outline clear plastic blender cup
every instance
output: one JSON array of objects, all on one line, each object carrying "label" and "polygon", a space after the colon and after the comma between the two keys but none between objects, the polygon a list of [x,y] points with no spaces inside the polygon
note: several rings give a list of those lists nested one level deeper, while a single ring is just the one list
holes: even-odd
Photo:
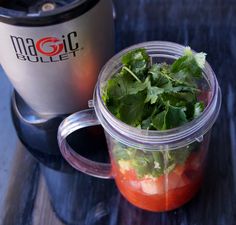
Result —
[{"label": "clear plastic blender cup", "polygon": [[[122,66],[121,59],[124,54],[131,50],[139,48],[145,48],[150,56],[152,63],[166,62],[171,63],[176,59],[182,56],[185,47],[178,44],[167,42],[156,41],[138,44],[126,49],[119,53],[109,60],[100,73],[94,93],[93,101],[89,102],[90,109],[78,112],[70,116],[63,121],[59,128],[58,135],[58,140],[61,151],[66,160],[75,168],[90,175],[102,178],[114,178],[118,188],[122,195],[132,204],[143,209],[159,212],[171,210],[179,207],[189,201],[198,191],[202,183],[210,137],[210,131],[218,116],[221,104],[221,92],[216,77],[209,64],[207,62],[203,71],[204,79],[197,85],[201,91],[198,99],[204,101],[206,106],[204,111],[199,117],[184,125],[176,128],[163,131],[144,130],[132,127],[124,123],[119,120],[109,112],[102,99],[102,94],[104,86],[111,76],[120,70]],[[103,125],[107,141],[110,157],[111,164],[105,164],[91,161],[83,157],[73,150],[66,141],[66,137],[75,131],[82,128],[99,124]]]}]

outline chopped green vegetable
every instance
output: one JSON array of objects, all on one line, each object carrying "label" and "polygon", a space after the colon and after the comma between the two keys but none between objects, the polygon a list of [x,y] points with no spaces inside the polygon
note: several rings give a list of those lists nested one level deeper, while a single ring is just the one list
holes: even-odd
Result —
[{"label": "chopped green vegetable", "polygon": [[180,149],[167,151],[144,151],[132,148],[127,148],[126,146],[119,143],[116,143],[113,150],[114,157],[123,171],[125,171],[129,168],[133,168],[140,179],[146,176],[157,177],[170,172],[174,169],[176,165],[183,165],[186,160],[192,151],[196,150],[199,146],[199,143],[194,143],[190,145]]},{"label": "chopped green vegetable", "polygon": [[131,125],[136,126],[140,123],[142,115],[142,112],[145,104],[144,103],[145,97],[146,97],[144,93],[142,92],[138,92],[140,93],[125,96],[122,100],[121,105],[120,103],[119,117],[123,119],[121,120],[126,123]]},{"label": "chopped green vegetable", "polygon": [[[200,92],[198,88],[198,80],[203,78],[202,71],[204,69],[206,53],[200,53],[194,54],[188,46],[184,51],[184,55],[173,62],[173,64],[161,63],[151,65],[151,61],[145,49],[137,49],[130,52],[122,57],[122,62],[123,66],[119,72],[111,77],[104,88],[102,97],[108,109],[119,119],[127,124],[138,128],[150,130],[166,130],[180,126],[198,117],[204,111],[204,103],[198,100],[198,96]],[[197,146],[193,144],[182,149],[167,151],[163,151],[147,152],[127,147],[127,146],[116,144],[113,151],[116,158],[120,165],[125,165],[124,170],[130,167],[134,169],[139,177],[149,176],[156,177],[160,176],[173,170],[176,165],[184,163],[193,148]]]},{"label": "chopped green vegetable", "polygon": [[122,61],[123,65],[124,65],[123,69],[127,70],[127,67],[138,79],[143,80],[145,79],[145,74],[148,70],[150,59],[145,49],[138,49],[133,51],[132,51],[123,56]]}]

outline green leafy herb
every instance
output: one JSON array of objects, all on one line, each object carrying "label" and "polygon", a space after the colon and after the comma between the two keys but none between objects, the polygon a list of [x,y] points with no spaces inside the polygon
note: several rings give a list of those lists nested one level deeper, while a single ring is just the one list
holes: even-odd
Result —
[{"label": "green leafy herb", "polygon": [[120,143],[116,143],[114,147],[113,152],[115,158],[120,166],[126,169],[130,169],[130,168],[134,169],[138,177],[142,178],[146,176],[151,177],[158,177],[164,174],[168,174],[170,172],[174,169],[176,165],[183,165],[191,152],[199,147],[199,144],[195,143],[183,148],[177,150],[163,151],[145,151],[139,150],[132,148],[128,148]]},{"label": "green leafy herb", "polygon": [[144,101],[146,97],[144,92],[138,92],[140,93],[125,96],[122,100],[122,103],[120,104],[119,117],[122,118],[122,121],[128,124],[135,126],[139,125],[141,121],[142,113],[144,106]]},{"label": "green leafy herb", "polygon": [[[131,51],[122,57],[122,62],[123,66],[120,71],[109,79],[103,91],[103,100],[110,111],[120,120],[129,125],[143,129],[154,130],[165,130],[174,128],[182,125],[198,117],[204,110],[204,103],[198,100],[198,96],[200,92],[198,85],[198,80],[203,78],[202,71],[204,69],[206,53],[193,53],[189,47],[184,50],[184,55],[176,60],[172,64],[162,63],[150,65],[151,60],[145,49],[138,49]],[[176,165],[184,163],[191,151],[191,146],[175,151],[168,151],[148,152],[120,146],[118,143],[114,148],[116,159],[126,167],[129,165],[135,170],[140,178],[147,175],[156,177],[169,172],[174,169]]]},{"label": "green leafy herb", "polygon": [[145,79],[145,74],[148,70],[149,62],[150,64],[150,59],[145,49],[138,49],[133,51],[132,51],[123,56],[122,60],[125,70],[130,70],[138,79],[143,80]]}]

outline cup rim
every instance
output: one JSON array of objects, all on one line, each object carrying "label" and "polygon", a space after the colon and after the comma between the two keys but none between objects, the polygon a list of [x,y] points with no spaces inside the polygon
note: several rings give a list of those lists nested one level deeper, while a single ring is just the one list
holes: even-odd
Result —
[{"label": "cup rim", "polygon": [[[141,147],[142,149],[151,150],[156,146],[162,149],[168,148],[169,149],[175,148],[181,146],[185,146],[195,141],[201,141],[203,136],[214,124],[218,116],[221,104],[221,92],[214,72],[208,62],[206,61],[204,72],[207,77],[211,85],[212,91],[211,98],[203,113],[197,118],[181,126],[163,131],[155,130],[146,130],[133,127],[117,119],[108,109],[102,99],[101,92],[102,85],[101,81],[109,67],[118,65],[119,62],[122,56],[129,51],[138,48],[143,48],[150,50],[169,51],[176,54],[176,58],[180,57],[184,53],[185,46],[176,43],[163,41],[153,41],[149,42],[145,42],[128,47],[121,51],[110,59],[104,66],[100,72],[94,94],[94,105],[95,111],[104,129],[112,136],[122,143],[135,147]],[[123,138],[125,134],[126,138]]]}]

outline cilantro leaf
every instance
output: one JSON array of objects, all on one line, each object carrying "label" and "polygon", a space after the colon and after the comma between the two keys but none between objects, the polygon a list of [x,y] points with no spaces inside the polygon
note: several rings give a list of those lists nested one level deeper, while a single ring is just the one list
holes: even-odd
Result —
[{"label": "cilantro leaf", "polygon": [[164,89],[163,88],[155,87],[151,87],[151,85],[148,89],[147,94],[147,96],[145,100],[145,103],[150,101],[151,104],[153,104],[157,102],[158,98],[159,95],[163,93],[164,93]]},{"label": "cilantro leaf", "polygon": [[136,94],[141,91],[142,91],[146,88],[146,84],[145,83],[141,83],[137,81],[134,82],[130,77],[126,76],[123,74],[116,74],[113,78],[113,79],[108,80],[106,87],[103,94],[103,99],[106,104],[108,108],[113,114],[117,116],[119,113],[119,109],[121,105],[121,102],[124,97],[128,95],[132,95]]},{"label": "cilantro leaf", "polygon": [[145,104],[144,101],[146,97],[145,93],[143,92],[139,92],[138,94],[128,95],[123,98],[122,97],[122,101],[119,112],[120,118],[123,122],[124,122],[131,125],[136,126],[141,122],[142,112]]},{"label": "cilantro leaf", "polygon": [[169,92],[162,94],[162,98],[163,102],[169,102],[169,104],[177,107],[184,106],[185,106],[189,103],[191,103],[191,104],[195,102],[197,98],[196,99],[196,94],[191,92],[172,92],[168,93]]},{"label": "cilantro leaf", "polygon": [[151,175],[154,177],[158,177],[162,175],[163,175],[165,167],[163,153],[160,151],[154,151],[150,154],[152,154],[154,160],[154,164],[152,168]]},{"label": "cilantro leaf", "polygon": [[169,105],[168,105],[165,110],[160,113],[159,113],[153,117],[152,123],[155,128],[160,130],[164,130],[174,128],[182,125],[187,122],[186,113],[185,115],[186,108],[182,107],[177,107]]},{"label": "cilantro leaf", "polygon": [[[161,70],[161,66],[157,64],[153,64],[150,69],[149,68],[148,74],[152,76],[151,77],[153,81],[159,83],[157,82],[158,80],[161,76],[160,77]],[[168,83],[168,80],[167,81]]]},{"label": "cilantro leaf", "polygon": [[168,65],[164,63],[162,64],[153,64],[148,72],[148,73],[151,77],[152,85],[155,86],[162,88],[168,89],[172,88],[172,84],[170,79],[168,79],[167,73],[168,75],[169,66],[166,66]]},{"label": "cilantro leaf", "polygon": [[201,53],[194,55],[190,49],[188,48],[186,48],[185,53],[183,57],[181,57],[174,62],[171,67],[171,72],[177,77],[179,81],[187,82],[191,83],[188,81],[191,80],[192,82],[192,78],[202,78],[202,70],[204,67],[205,62],[205,58],[206,54],[205,53]]},{"label": "cilantro leaf", "polygon": [[147,72],[150,61],[150,59],[145,49],[137,49],[127,53],[127,54],[122,57],[122,61],[123,65],[129,68],[140,80],[144,80],[146,77],[146,72]]},{"label": "cilantro leaf", "polygon": [[165,110],[159,113],[154,116],[153,115],[152,121],[152,125],[158,130],[164,130],[166,127],[166,117],[167,111]]},{"label": "cilantro leaf", "polygon": [[141,83],[137,81],[133,83],[128,85],[127,88],[127,92],[126,92],[128,95],[137,94],[137,93],[142,91],[146,89],[146,85],[145,83]]},{"label": "cilantro leaf", "polygon": [[188,121],[185,114],[186,108],[184,107],[177,107],[169,105],[168,104],[167,111],[165,118],[165,129],[169,129],[174,128],[180,126],[184,124]]},{"label": "cilantro leaf", "polygon": [[127,92],[126,93],[128,83],[132,83],[129,80],[125,79],[121,76],[120,75],[116,75],[113,79],[108,80],[107,86],[107,90],[108,99],[111,98],[109,99],[115,98],[120,99],[125,96]]},{"label": "cilantro leaf", "polygon": [[144,119],[141,124],[141,128],[144,129],[149,130],[152,126],[152,117],[147,117],[149,118]]},{"label": "cilantro leaf", "polygon": [[153,158],[151,154],[143,152],[144,151],[138,151],[135,156],[135,160],[133,159],[131,160],[131,164],[135,170],[139,178],[141,178],[150,173],[151,167],[152,169],[154,159]]},{"label": "cilantro leaf", "polygon": [[[196,53],[194,56],[195,59],[199,67],[202,69],[204,68],[206,59],[206,53],[200,52],[201,53]],[[186,47],[184,53],[184,54],[188,56],[192,56],[193,54],[190,47]]]}]

